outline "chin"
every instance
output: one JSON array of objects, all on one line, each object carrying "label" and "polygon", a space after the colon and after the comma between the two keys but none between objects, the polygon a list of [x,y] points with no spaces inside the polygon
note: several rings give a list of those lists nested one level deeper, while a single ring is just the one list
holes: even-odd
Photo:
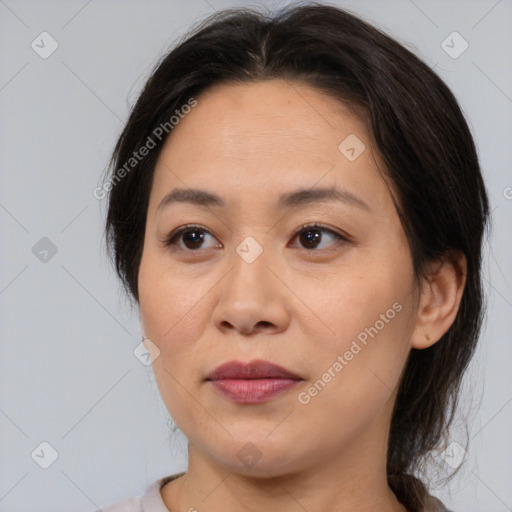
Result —
[{"label": "chin", "polygon": [[224,445],[221,453],[215,454],[210,450],[211,455],[216,461],[228,471],[241,475],[254,478],[267,478],[288,475],[296,472],[300,470],[299,466],[308,467],[307,461],[302,460],[304,464],[300,464],[303,457],[297,450],[295,445],[283,445],[277,446],[263,437],[259,442],[253,438],[253,441],[237,442],[233,450],[230,450],[230,456],[226,459],[226,446]]},{"label": "chin", "polygon": [[262,457],[252,468],[244,463],[240,463],[238,459],[234,460],[232,464],[224,466],[226,469],[234,473],[250,478],[262,479],[279,477],[288,475],[297,471],[297,467],[291,466],[289,460],[284,466],[282,461],[264,461]]}]

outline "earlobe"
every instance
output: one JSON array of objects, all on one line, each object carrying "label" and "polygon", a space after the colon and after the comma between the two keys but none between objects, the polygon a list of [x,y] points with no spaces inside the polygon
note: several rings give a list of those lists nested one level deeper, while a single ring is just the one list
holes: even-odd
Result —
[{"label": "earlobe", "polygon": [[440,340],[454,322],[461,302],[467,275],[467,265],[465,255],[458,251],[448,251],[442,259],[430,265],[428,277],[424,279],[421,290],[415,328],[411,340],[412,348],[421,349],[428,348]]}]

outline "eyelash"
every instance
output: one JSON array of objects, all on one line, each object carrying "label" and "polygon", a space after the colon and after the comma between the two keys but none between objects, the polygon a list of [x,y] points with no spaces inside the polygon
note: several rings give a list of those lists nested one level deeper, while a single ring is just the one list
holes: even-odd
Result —
[{"label": "eyelash", "polygon": [[[185,248],[185,249],[177,247],[176,242],[179,237],[187,232],[200,231],[212,235],[209,231],[200,225],[190,224],[177,229],[166,238],[163,245],[170,248],[173,247],[173,250],[178,250],[191,253],[200,252],[200,248],[196,250]],[[321,224],[316,223],[304,224],[293,233],[293,240],[304,231],[315,230],[329,233],[331,235],[337,240],[333,245],[337,245],[341,243],[348,243],[351,241],[349,237],[341,234]],[[301,249],[311,253],[322,251],[322,249],[310,249],[302,247]],[[330,249],[323,249],[324,251]]]}]

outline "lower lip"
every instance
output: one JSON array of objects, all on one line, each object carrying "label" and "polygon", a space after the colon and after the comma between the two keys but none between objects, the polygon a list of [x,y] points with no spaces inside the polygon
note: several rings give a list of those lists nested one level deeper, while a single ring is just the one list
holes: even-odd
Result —
[{"label": "lower lip", "polygon": [[216,390],[229,399],[238,403],[246,403],[253,404],[265,402],[280,394],[289,390],[301,381],[298,380],[281,378],[268,378],[264,379],[226,379],[210,381]]}]

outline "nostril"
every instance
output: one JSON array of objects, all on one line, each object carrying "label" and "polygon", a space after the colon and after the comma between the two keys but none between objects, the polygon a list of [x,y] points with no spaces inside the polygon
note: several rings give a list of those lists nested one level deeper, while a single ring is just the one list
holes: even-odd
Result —
[{"label": "nostril", "polygon": [[255,324],[235,324],[230,322],[226,320],[223,320],[220,325],[222,329],[226,331],[234,330],[239,332],[245,335],[249,335],[257,331],[266,331],[276,328],[274,323],[267,321],[260,321]]}]

